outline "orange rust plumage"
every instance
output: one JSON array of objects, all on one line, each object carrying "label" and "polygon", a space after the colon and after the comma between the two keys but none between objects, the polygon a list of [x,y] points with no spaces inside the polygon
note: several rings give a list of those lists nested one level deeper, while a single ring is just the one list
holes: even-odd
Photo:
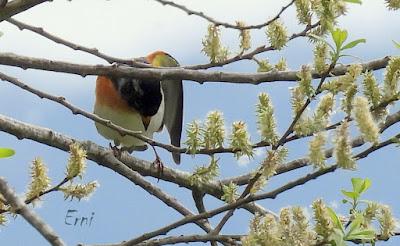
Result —
[{"label": "orange rust plumage", "polygon": [[125,111],[133,111],[132,107],[129,107],[127,101],[122,99],[119,93],[116,89],[112,82],[108,77],[104,76],[98,76],[96,82],[96,104],[98,104],[110,107],[116,110]]}]

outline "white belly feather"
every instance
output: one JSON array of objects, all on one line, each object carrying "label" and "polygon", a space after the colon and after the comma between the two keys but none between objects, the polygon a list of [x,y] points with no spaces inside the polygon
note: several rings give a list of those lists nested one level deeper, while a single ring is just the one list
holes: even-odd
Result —
[{"label": "white belly feather", "polygon": [[[157,131],[161,128],[163,122],[164,110],[164,97],[162,97],[161,104],[156,114],[152,117],[147,129],[145,130],[141,117],[139,113],[133,111],[129,112],[116,110],[117,109],[104,105],[95,105],[94,109],[94,113],[102,118],[110,120],[115,124],[129,130],[136,131],[141,131],[143,135],[153,139],[153,133]],[[97,122],[95,122],[96,127],[99,133],[106,138],[112,140],[117,143],[125,147],[140,146],[146,145],[144,142],[138,139],[131,136],[126,136],[122,137],[118,132]]]}]

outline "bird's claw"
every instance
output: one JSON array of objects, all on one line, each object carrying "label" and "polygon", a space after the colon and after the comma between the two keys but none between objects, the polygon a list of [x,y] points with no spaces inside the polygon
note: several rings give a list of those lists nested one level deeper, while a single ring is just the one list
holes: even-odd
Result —
[{"label": "bird's claw", "polygon": [[155,160],[154,160],[152,164],[157,168],[158,179],[158,181],[163,174],[164,166],[164,165],[159,156],[157,155]]},{"label": "bird's claw", "polygon": [[114,147],[110,142],[109,145],[109,146],[112,151],[113,151],[113,155],[117,158],[120,158],[122,153],[122,150],[115,145]]}]

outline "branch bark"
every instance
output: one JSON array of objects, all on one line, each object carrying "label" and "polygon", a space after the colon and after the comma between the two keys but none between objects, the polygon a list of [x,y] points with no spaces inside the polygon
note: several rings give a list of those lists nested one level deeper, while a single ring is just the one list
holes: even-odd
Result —
[{"label": "branch bark", "polygon": [[[87,65],[44,59],[22,56],[10,53],[0,53],[0,64],[28,69],[35,69],[47,71],[59,72],[79,75],[83,76],[92,75],[101,75],[125,77],[132,77],[142,79],[148,79],[165,80],[169,79],[176,80],[188,80],[201,83],[208,82],[222,82],[242,84],[258,84],[267,82],[288,81],[298,81],[297,75],[298,71],[275,72],[261,73],[243,73],[215,71],[200,71],[181,68],[138,68],[125,66]],[[378,70],[387,66],[390,57],[386,57],[361,64],[364,70]],[[330,74],[330,76],[337,76],[345,74],[347,72],[349,65],[340,65],[335,67]],[[320,78],[322,74],[313,73],[313,78]]]},{"label": "branch bark", "polygon": [[[191,190],[198,188],[190,183],[190,173],[185,172],[166,167],[164,167],[163,174],[160,178],[157,169],[153,167],[151,162],[145,161],[123,153],[120,160],[115,158],[111,150],[101,147],[90,141],[79,142],[87,152],[87,157],[98,164],[112,170],[129,179],[128,169],[138,172],[143,176],[149,176],[173,183]],[[68,136],[63,135],[50,129],[36,126],[18,121],[0,114],[0,131],[6,132],[17,137],[19,139],[29,139],[55,148],[68,152],[70,144],[79,141]],[[202,184],[202,191],[219,199],[223,194],[220,181],[212,181],[207,183]],[[244,208],[252,213],[259,213],[264,214],[270,212],[256,204],[247,204]]]},{"label": "branch bark", "polygon": [[64,246],[65,244],[59,236],[54,232],[52,228],[41,219],[33,210],[29,209],[27,205],[22,201],[18,198],[14,191],[8,186],[6,181],[0,176],[0,192],[15,211],[18,213],[30,224],[53,246]]},{"label": "branch bark", "polygon": [[13,0],[5,5],[4,8],[0,8],[0,22],[5,20],[15,15],[31,8],[35,6],[45,2],[50,1],[51,0]]}]

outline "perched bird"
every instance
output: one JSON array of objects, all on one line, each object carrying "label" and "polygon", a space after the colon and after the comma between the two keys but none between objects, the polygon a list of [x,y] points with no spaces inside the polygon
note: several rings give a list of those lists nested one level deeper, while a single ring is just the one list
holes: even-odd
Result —
[{"label": "perched bird", "polygon": [[[168,80],[149,80],[121,77],[98,76],[96,83],[96,98],[94,108],[94,113],[103,118],[108,119],[115,124],[127,129],[134,131],[141,131],[143,135],[153,139],[154,132],[160,132],[165,124],[170,136],[171,144],[177,147],[180,147],[183,111],[183,96],[182,81]],[[142,151],[147,149],[146,143],[132,136],[122,136],[116,131],[102,124],[95,122],[97,130],[103,137],[114,141],[115,146],[122,146],[120,150],[126,150],[131,153],[133,150]],[[170,55],[162,51],[157,51],[146,56],[135,60],[144,62],[156,67],[175,67],[179,66],[178,62]],[[176,164],[180,163],[180,153],[173,153],[173,158]]]}]

